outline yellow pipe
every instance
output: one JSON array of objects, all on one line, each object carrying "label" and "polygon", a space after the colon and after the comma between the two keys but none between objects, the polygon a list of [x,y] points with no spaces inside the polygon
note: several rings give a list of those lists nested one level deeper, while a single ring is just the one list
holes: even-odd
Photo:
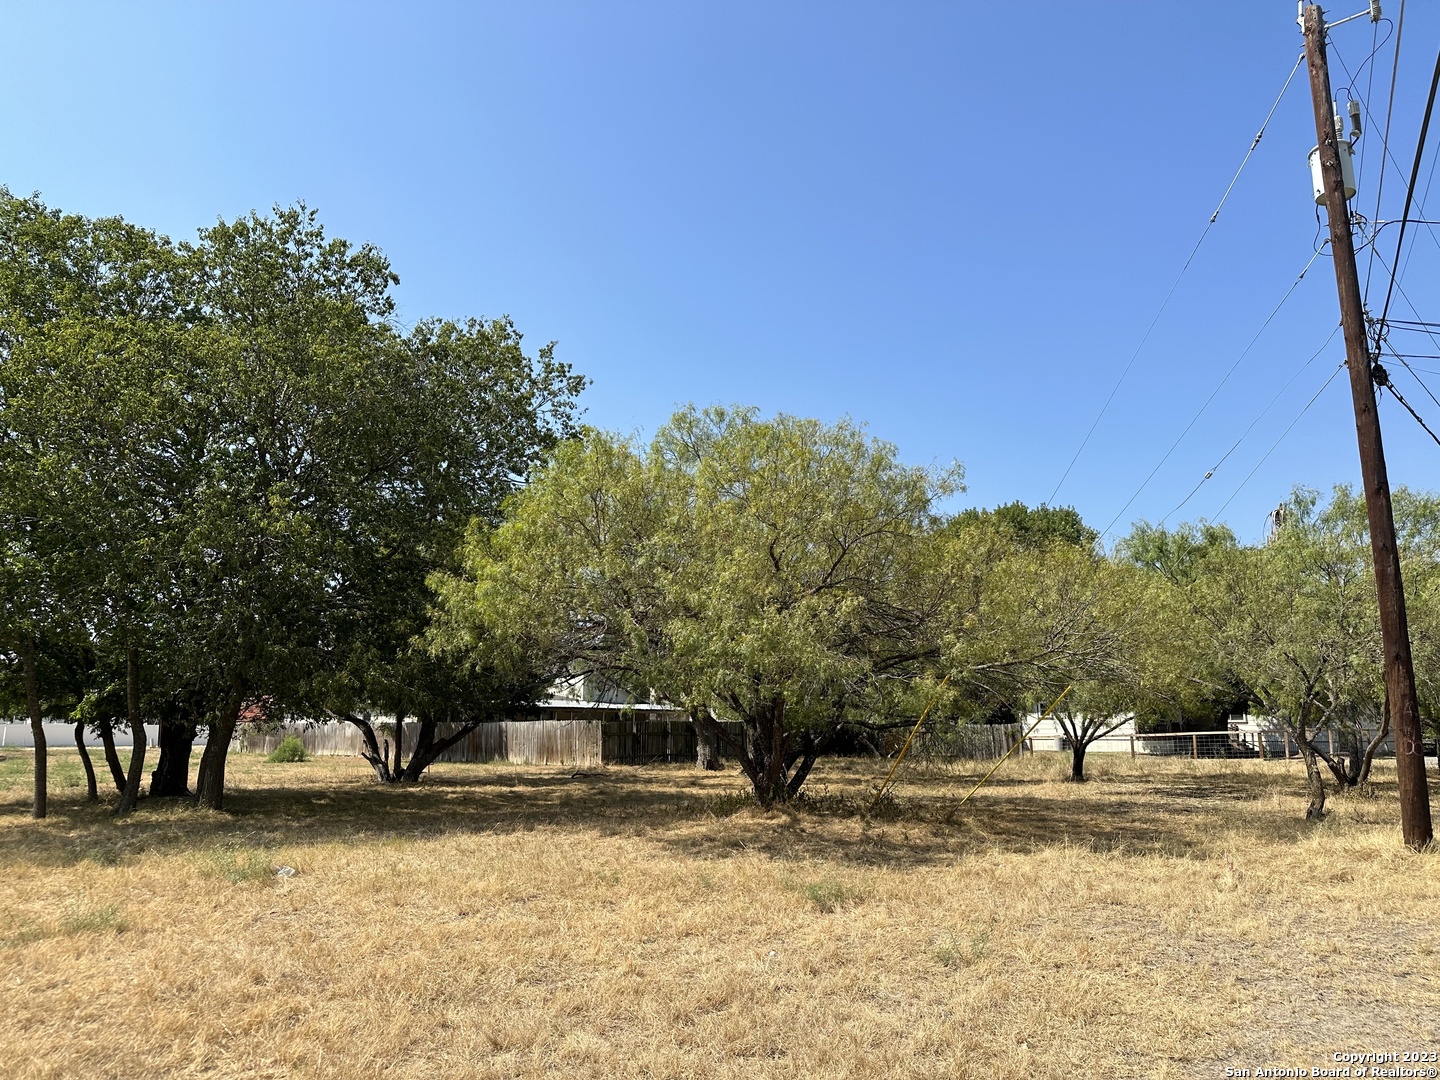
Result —
[{"label": "yellow pipe", "polygon": [[992,776],[1015,749],[1023,744],[1044,719],[1048,718],[1061,701],[1074,688],[1072,683],[1062,692],[1045,712],[1013,746],[1006,753],[966,795],[957,805],[957,809],[965,804],[974,793]]},{"label": "yellow pipe", "polygon": [[872,813],[875,807],[886,792],[890,782],[913,740],[944,687],[950,680],[952,674],[947,674],[935,691],[906,740],[880,787],[868,811]]}]

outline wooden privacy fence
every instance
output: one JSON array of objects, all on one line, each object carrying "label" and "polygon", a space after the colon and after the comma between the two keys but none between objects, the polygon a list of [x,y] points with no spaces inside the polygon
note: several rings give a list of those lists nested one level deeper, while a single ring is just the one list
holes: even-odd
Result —
[{"label": "wooden privacy fence", "polygon": [[359,756],[363,741],[358,730],[354,725],[342,722],[326,722],[313,724],[283,725],[275,729],[262,731],[244,727],[237,730],[231,745],[236,751],[268,754],[278,747],[283,738],[293,735],[300,738],[308,753],[315,756]]},{"label": "wooden privacy fence", "polygon": [[[695,731],[686,718],[606,720],[588,719],[499,721],[479,724],[437,759],[446,762],[505,762],[530,765],[559,765],[583,768],[605,764],[694,763],[697,751]],[[288,735],[298,735],[308,752],[317,756],[338,755],[359,756],[364,743],[356,726],[345,722],[285,725],[272,732],[237,732],[234,747],[239,751],[269,753]],[[418,741],[419,725],[414,720],[404,723],[403,739],[406,758]],[[377,738],[393,740],[394,723],[376,722]],[[457,730],[458,725],[439,724],[435,736],[440,740]],[[732,738],[739,738],[740,725],[726,725]]]},{"label": "wooden privacy fence", "polygon": [[[442,754],[438,760],[449,762],[505,762],[530,765],[562,765],[581,768],[602,764],[600,722],[589,720],[526,720],[483,723]],[[412,749],[418,734],[418,725],[406,723],[405,746]],[[443,739],[456,729],[456,725],[440,724],[437,728],[436,739]]]},{"label": "wooden privacy fence", "polygon": [[[992,760],[1002,758],[1021,738],[1025,730],[1021,724],[978,724],[942,724],[922,731],[916,740],[912,753],[929,758],[954,758]],[[897,745],[890,750],[899,750]]]}]

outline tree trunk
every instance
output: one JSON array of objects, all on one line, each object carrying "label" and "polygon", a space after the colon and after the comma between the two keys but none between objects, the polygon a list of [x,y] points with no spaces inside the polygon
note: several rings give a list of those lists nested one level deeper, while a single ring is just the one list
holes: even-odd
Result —
[{"label": "tree trunk", "polygon": [[[1080,740],[1072,740],[1072,766],[1070,778],[1072,782],[1085,782],[1084,767],[1085,756],[1088,746]],[[1102,769],[1102,774],[1106,771]]]},{"label": "tree trunk", "polygon": [[823,743],[828,741],[828,736],[822,740],[817,740],[812,733],[807,731],[802,735],[800,752],[794,755],[794,769],[786,783],[786,796],[793,799],[797,795],[808,777],[819,754]]},{"label": "tree trunk", "polygon": [[1375,755],[1389,733],[1390,729],[1389,704],[1388,687],[1385,696],[1381,720],[1376,736],[1370,740],[1365,749],[1356,781],[1357,786],[1367,784]]},{"label": "tree trunk", "polygon": [[39,684],[34,639],[27,639],[22,647],[22,657],[27,708],[31,724],[34,746],[34,776],[32,818],[41,819],[47,817],[48,803],[48,750],[45,737],[39,693]]},{"label": "tree trunk", "polygon": [[1347,727],[1341,734],[1341,748],[1343,752],[1344,780],[1345,786],[1353,788],[1358,785],[1363,751],[1360,744],[1358,731],[1353,728]]},{"label": "tree trunk", "polygon": [[132,750],[125,787],[120,800],[114,811],[115,816],[125,816],[133,811],[138,801],[147,745],[147,737],[140,711],[138,650],[132,647],[127,649],[126,668],[126,685],[127,719],[132,733]]},{"label": "tree trunk", "polygon": [[113,723],[109,717],[100,720],[98,726],[103,748],[104,756],[117,792],[123,793],[126,782],[125,774],[114,742]]},{"label": "tree trunk", "polygon": [[158,740],[159,756],[151,781],[150,792],[151,797],[185,797],[191,795],[188,785],[189,764],[196,732],[194,726],[166,718],[160,720]]},{"label": "tree trunk", "polygon": [[399,751],[401,736],[401,726],[397,723],[396,737],[397,741],[397,778],[400,782],[411,783],[417,782],[426,767],[434,760],[435,730],[436,723],[433,718],[422,716],[418,718],[418,728],[416,742],[410,753],[409,763],[403,770],[399,769]]},{"label": "tree trunk", "polygon": [[84,732],[85,724],[83,720],[75,722],[75,744],[86,774],[87,786],[87,802],[98,802],[98,790],[96,773],[84,741]]},{"label": "tree trunk", "polygon": [[1322,762],[1330,771],[1334,777],[1339,788],[1343,789],[1353,786],[1354,782],[1348,771],[1344,762],[1332,754],[1320,748],[1318,737],[1313,737],[1305,741],[1307,746],[1318,762]]},{"label": "tree trunk", "polygon": [[412,753],[410,762],[406,767],[404,779],[408,782],[417,782],[425,770],[444,753],[477,728],[482,720],[465,721],[455,732],[437,741],[434,736],[434,721],[429,722],[428,731],[426,729],[426,722],[422,721],[421,735],[417,742],[417,747]]},{"label": "tree trunk", "polygon": [[784,699],[777,696],[763,713],[757,743],[757,766],[763,760],[763,768],[759,768],[756,786],[756,797],[761,804],[767,806],[778,800],[784,801],[788,794],[786,779],[786,760],[787,742],[784,721]]},{"label": "tree trunk", "polygon": [[1326,796],[1326,790],[1318,756],[1309,739],[1297,739],[1300,752],[1306,766],[1307,788],[1310,798],[1305,814],[1306,820],[1318,820],[1324,816]]},{"label": "tree trunk", "polygon": [[700,721],[696,710],[692,710],[689,719],[696,736],[697,753],[696,758],[697,768],[706,771],[720,771],[723,767],[720,754],[720,746],[718,736],[714,730]]},{"label": "tree trunk", "polygon": [[387,783],[392,781],[393,775],[390,769],[388,752],[382,754],[374,729],[370,721],[358,716],[348,714],[340,718],[356,726],[360,732],[365,745],[361,750],[361,756],[372,766],[379,782]]},{"label": "tree trunk", "polygon": [[229,746],[234,734],[242,703],[241,697],[236,693],[224,706],[220,714],[211,725],[198,770],[195,798],[199,806],[220,811],[223,807],[223,796],[225,769]]}]

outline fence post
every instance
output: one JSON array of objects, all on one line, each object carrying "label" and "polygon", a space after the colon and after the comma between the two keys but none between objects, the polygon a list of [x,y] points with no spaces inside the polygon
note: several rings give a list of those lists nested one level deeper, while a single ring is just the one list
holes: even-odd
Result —
[{"label": "fence post", "polygon": [[1193,733],[1192,734],[1192,759],[1198,759],[1198,735]]},{"label": "fence post", "polygon": [[1133,733],[1129,736],[1130,754],[1132,761],[1136,756],[1136,749],[1135,736]]}]

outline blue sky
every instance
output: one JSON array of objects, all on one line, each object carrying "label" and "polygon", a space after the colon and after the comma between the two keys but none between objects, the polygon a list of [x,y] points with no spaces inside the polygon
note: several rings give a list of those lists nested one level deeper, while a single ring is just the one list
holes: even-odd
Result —
[{"label": "blue sky", "polygon": [[[121,215],[182,239],[210,221],[301,199],[318,209],[331,233],[381,246],[400,275],[401,318],[510,314],[533,345],[557,339],[559,355],[594,380],[585,398],[589,423],[646,435],[682,403],[740,403],[827,419],[850,414],[917,463],[963,461],[969,487],[958,506],[1047,500],[1157,311],[1302,48],[1291,1],[1200,3],[672,3],[0,5],[0,182],[71,212]],[[1347,383],[1338,376],[1249,480],[1241,484],[1342,358],[1339,336],[1306,368],[1338,319],[1331,263],[1323,254],[1154,480],[1129,501],[1310,260],[1318,239],[1306,161],[1314,130],[1302,68],[1186,276],[1057,496],[1100,529],[1164,517],[1257,418],[1255,428],[1176,517],[1225,519],[1249,539],[1295,483],[1322,487],[1359,478]],[[1389,147],[1408,173],[1440,32],[1436,5],[1409,4]],[[1440,449],[1390,400],[1381,403],[1393,483],[1434,488]],[[1424,318],[1440,319],[1440,240],[1413,228],[1402,286]],[[1390,47],[1355,81],[1377,120],[1386,115]],[[1372,50],[1369,21],[1336,28],[1332,40],[1353,72]],[[1381,132],[1367,129],[1359,205],[1373,216]],[[1405,183],[1390,166],[1380,217],[1399,217]],[[1399,387],[1433,425],[1440,409],[1403,371]],[[1394,228],[1382,231],[1381,254],[1393,252]],[[1416,318],[1397,295],[1391,315]]]}]

